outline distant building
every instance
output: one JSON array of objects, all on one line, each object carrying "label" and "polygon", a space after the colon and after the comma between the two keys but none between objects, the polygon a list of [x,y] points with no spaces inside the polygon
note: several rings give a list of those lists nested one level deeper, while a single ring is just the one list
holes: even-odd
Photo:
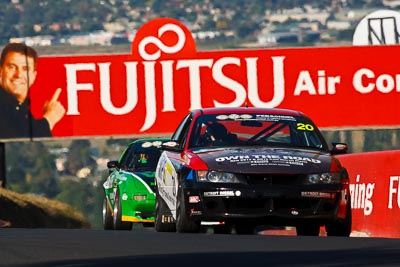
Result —
[{"label": "distant building", "polygon": [[81,33],[83,34],[78,34],[70,36],[68,39],[68,43],[71,45],[82,46],[86,46],[91,44],[91,39],[89,35],[87,34],[85,34]]},{"label": "distant building", "polygon": [[18,37],[10,38],[9,41],[10,42],[24,43],[30,46],[49,46],[58,44],[59,42],[57,38],[53,36],[47,35],[45,36],[23,37]]},{"label": "distant building", "polygon": [[385,6],[392,8],[396,8],[400,6],[400,1],[398,0],[382,0],[382,4]]},{"label": "distant building", "polygon": [[327,29],[340,30],[346,30],[351,28],[352,26],[351,22],[349,21],[328,21],[326,27],[327,25]]},{"label": "distant building", "polygon": [[285,43],[298,43],[299,41],[299,37],[297,33],[295,33],[287,31],[288,32],[269,32],[265,34],[260,34],[257,39],[258,39],[258,43],[262,45],[272,44]]},{"label": "distant building", "polygon": [[305,12],[300,8],[295,8],[291,9],[285,9],[279,12],[266,14],[266,19],[270,22],[275,22],[282,23],[290,19],[300,21],[304,20],[311,21],[317,21],[325,25],[326,22],[330,15],[328,11],[310,8]]}]

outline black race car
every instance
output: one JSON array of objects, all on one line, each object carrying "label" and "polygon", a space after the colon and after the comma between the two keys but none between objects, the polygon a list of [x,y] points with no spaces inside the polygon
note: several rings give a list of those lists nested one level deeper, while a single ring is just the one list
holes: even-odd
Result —
[{"label": "black race car", "polygon": [[227,233],[252,234],[262,226],[295,226],[298,235],[319,235],[321,225],[325,227],[328,236],[350,236],[352,222],[348,172],[334,155],[347,152],[347,144],[335,143],[330,149],[317,127],[305,114],[290,109],[242,108],[211,108],[191,111],[178,126],[170,141],[164,143],[162,147],[164,151],[159,160],[156,172],[156,198],[155,227],[156,231],[199,232],[202,225],[216,225],[215,231]]}]

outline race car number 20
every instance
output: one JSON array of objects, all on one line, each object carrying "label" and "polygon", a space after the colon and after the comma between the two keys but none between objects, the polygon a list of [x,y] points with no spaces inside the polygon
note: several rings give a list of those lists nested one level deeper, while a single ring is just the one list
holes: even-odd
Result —
[{"label": "race car number 20", "polygon": [[299,130],[308,131],[312,131],[314,130],[314,126],[310,125],[312,124],[297,123],[297,129]]}]

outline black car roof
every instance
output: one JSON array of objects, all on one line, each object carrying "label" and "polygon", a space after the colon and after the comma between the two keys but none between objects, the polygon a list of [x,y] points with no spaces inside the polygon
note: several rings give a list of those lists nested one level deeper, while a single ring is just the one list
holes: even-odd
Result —
[{"label": "black car roof", "polygon": [[216,114],[237,113],[248,113],[269,114],[279,115],[298,116],[306,116],[306,115],[299,111],[287,109],[273,108],[269,108],[247,107],[217,107],[215,108],[206,108],[193,110],[192,112],[199,115],[201,114],[205,115],[210,114]]}]

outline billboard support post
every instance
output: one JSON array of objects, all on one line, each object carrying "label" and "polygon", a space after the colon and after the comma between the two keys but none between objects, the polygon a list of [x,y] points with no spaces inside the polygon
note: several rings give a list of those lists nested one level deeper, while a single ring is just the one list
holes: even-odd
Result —
[{"label": "billboard support post", "polygon": [[6,167],[5,160],[6,162],[5,148],[5,144],[4,142],[0,142],[0,186],[1,188],[5,188],[6,186]]}]

